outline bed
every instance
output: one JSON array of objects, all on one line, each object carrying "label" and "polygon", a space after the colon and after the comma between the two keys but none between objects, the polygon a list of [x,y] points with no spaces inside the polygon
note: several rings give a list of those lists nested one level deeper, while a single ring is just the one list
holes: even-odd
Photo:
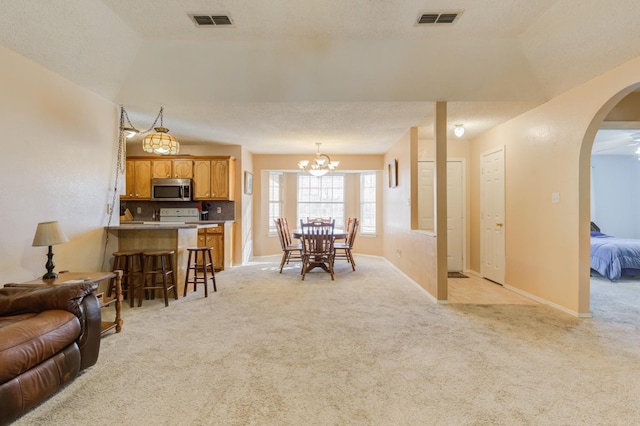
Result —
[{"label": "bed", "polygon": [[617,238],[592,229],[591,234],[591,249],[590,260],[591,268],[612,281],[616,281],[622,276],[640,276],[640,240],[636,239],[631,239]]}]

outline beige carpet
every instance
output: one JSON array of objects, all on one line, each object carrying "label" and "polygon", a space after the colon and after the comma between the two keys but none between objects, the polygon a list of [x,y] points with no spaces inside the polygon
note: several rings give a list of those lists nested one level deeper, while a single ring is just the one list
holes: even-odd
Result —
[{"label": "beige carpet", "polygon": [[[358,271],[354,272],[345,264],[339,264],[335,282],[326,273],[312,272],[303,283],[293,266],[281,274],[277,272],[279,257],[218,273],[218,292],[205,299],[201,290],[164,307],[160,299],[144,303],[143,308],[124,308],[124,332],[104,337],[99,363],[15,424],[24,425],[504,425],[636,425],[640,416],[640,338],[638,323],[640,308],[625,305],[616,312],[607,312],[607,303],[618,303],[614,297],[594,307],[594,319],[578,319],[543,305],[436,305],[418,288],[383,260],[357,256]],[[608,282],[593,291],[607,293]],[[630,290],[640,292],[637,282]]]}]

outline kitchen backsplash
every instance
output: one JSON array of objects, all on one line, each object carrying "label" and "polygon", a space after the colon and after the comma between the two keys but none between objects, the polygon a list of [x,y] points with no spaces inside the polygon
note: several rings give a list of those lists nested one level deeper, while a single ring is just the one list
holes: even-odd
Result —
[{"label": "kitchen backsplash", "polygon": [[[194,201],[189,202],[169,201],[149,201],[121,200],[120,205],[121,215],[124,214],[125,209],[129,209],[135,221],[149,221],[153,220],[154,211],[157,211],[162,208],[196,208],[203,203]],[[235,201],[206,201],[210,207],[209,209],[208,220],[213,221],[220,221],[235,220]]]}]

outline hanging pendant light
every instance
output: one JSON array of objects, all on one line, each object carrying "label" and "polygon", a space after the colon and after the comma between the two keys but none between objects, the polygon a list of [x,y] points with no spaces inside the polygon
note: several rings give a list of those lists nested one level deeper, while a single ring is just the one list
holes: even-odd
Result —
[{"label": "hanging pendant light", "polygon": [[301,170],[310,174],[314,176],[323,176],[332,171],[339,165],[340,161],[331,161],[328,155],[320,153],[320,147],[321,143],[316,143],[317,147],[317,151],[315,159],[311,161],[306,160],[302,160],[298,162],[298,166]]},{"label": "hanging pendant light", "polygon": [[179,151],[179,143],[174,137],[168,134],[169,130],[163,126],[163,107],[161,107],[159,115],[160,121],[160,126],[153,129],[157,132],[156,133],[147,135],[143,140],[142,145],[144,151],[146,152],[163,155],[176,155]]}]

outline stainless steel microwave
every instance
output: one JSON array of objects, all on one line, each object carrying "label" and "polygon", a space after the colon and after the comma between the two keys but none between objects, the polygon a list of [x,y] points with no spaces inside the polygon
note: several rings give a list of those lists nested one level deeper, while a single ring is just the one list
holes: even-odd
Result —
[{"label": "stainless steel microwave", "polygon": [[192,179],[151,179],[151,199],[158,201],[191,201],[192,197]]}]

